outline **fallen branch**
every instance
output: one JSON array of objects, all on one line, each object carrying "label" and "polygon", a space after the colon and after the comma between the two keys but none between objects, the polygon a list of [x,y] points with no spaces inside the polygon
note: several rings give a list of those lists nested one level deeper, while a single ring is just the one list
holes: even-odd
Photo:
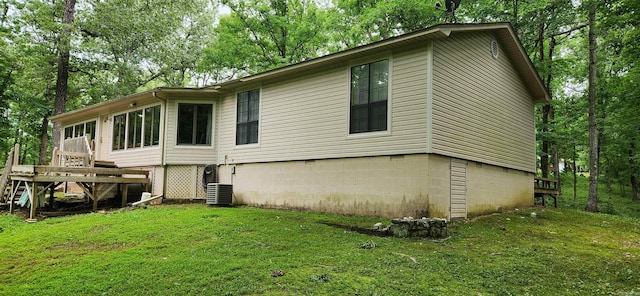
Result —
[{"label": "fallen branch", "polygon": [[400,253],[392,253],[400,256],[406,257],[416,264],[419,264],[415,258],[409,255],[404,254]]}]

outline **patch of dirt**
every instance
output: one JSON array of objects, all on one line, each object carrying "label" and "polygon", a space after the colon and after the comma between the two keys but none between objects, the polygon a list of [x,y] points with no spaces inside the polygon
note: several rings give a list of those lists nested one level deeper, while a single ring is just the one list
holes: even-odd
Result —
[{"label": "patch of dirt", "polygon": [[343,229],[350,231],[368,235],[373,236],[382,237],[386,237],[391,235],[391,234],[385,231],[378,230],[369,228],[363,228],[349,225],[345,225],[331,222],[319,222],[322,224],[333,227]]}]

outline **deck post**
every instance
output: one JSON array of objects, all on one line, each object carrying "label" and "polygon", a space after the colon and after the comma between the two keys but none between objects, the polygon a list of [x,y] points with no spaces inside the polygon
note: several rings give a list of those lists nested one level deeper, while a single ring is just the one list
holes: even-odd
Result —
[{"label": "deck post", "polygon": [[20,151],[20,144],[18,143],[17,142],[14,146],[13,163],[11,164],[15,165],[19,165]]},{"label": "deck post", "polygon": [[32,193],[30,197],[31,204],[29,220],[34,221],[35,219],[36,209],[38,205],[39,201],[38,194],[39,196],[38,187],[38,183],[34,181],[32,189]]},{"label": "deck post", "polygon": [[89,154],[90,152],[90,167],[95,167],[95,140],[91,140],[89,150],[90,148]]},{"label": "deck post", "polygon": [[98,195],[96,191],[96,185],[95,183],[91,183],[90,188],[90,190],[93,196],[92,195],[93,203],[93,210],[94,212],[97,211],[98,201]]},{"label": "deck post", "polygon": [[121,190],[122,198],[122,207],[124,207],[126,206],[128,191],[128,184],[121,184],[122,188]]},{"label": "deck post", "polygon": [[[9,199],[9,214],[13,214],[14,206],[14,202],[15,196],[17,189],[16,187],[18,187],[20,181],[11,180],[11,191],[8,201]],[[18,182],[17,184],[16,186],[16,182]]]},{"label": "deck post", "polygon": [[[55,183],[56,182],[53,182],[49,190],[49,207],[52,208],[53,208],[55,197],[55,188],[57,187]],[[45,193],[46,195],[46,190]]]}]

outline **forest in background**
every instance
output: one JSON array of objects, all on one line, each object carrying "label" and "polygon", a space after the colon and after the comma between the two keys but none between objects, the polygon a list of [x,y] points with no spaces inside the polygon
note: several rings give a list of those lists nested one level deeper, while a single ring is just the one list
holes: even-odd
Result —
[{"label": "forest in background", "polygon": [[59,128],[48,122],[50,116],[159,86],[201,86],[271,69],[394,36],[440,23],[510,22],[551,95],[552,103],[537,107],[537,135],[540,175],[552,177],[559,174],[560,167],[575,174],[588,171],[592,179],[593,198],[597,197],[598,176],[608,192],[614,186],[626,187],[630,199],[640,200],[640,92],[638,59],[640,55],[640,0],[569,1],[563,0],[462,0],[454,15],[436,7],[436,1],[426,0],[197,0],[183,1],[161,0],[0,0],[0,160],[4,161],[14,143],[22,144],[20,162],[30,164],[47,163]]}]

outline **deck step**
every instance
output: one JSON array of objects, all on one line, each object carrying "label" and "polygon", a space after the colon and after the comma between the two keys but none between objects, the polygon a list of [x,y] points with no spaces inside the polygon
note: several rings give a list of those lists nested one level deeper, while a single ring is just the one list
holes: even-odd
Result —
[{"label": "deck step", "polygon": [[112,168],[117,168],[117,166],[114,161],[99,160],[95,160],[94,165],[94,167]]},{"label": "deck step", "polygon": [[[11,186],[7,186],[4,191],[2,196],[0,196],[0,202],[3,204],[8,204],[10,203],[11,193]],[[17,204],[24,191],[26,191],[26,190],[25,186],[21,184],[17,189],[15,192],[14,204]]]}]

